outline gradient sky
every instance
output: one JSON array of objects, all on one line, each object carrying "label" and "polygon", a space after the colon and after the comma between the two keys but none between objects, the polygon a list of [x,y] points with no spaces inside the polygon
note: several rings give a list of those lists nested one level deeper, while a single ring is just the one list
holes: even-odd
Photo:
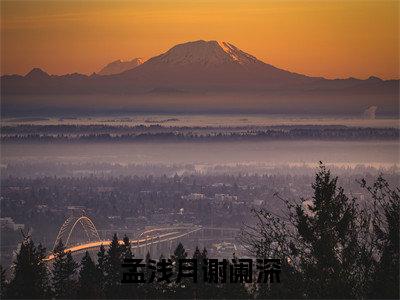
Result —
[{"label": "gradient sky", "polygon": [[207,1],[146,0],[140,1],[1,1],[1,74],[15,73],[24,74],[34,67],[40,67],[52,74],[60,74],[78,72],[87,74],[98,70],[104,65],[116,59],[129,59],[135,57],[151,57],[165,51],[177,43],[201,39],[227,41],[262,60],[281,68],[308,75],[336,78],[354,77],[363,78],[373,75],[388,79],[399,78],[399,1],[261,1],[251,0],[237,1],[233,0]]}]

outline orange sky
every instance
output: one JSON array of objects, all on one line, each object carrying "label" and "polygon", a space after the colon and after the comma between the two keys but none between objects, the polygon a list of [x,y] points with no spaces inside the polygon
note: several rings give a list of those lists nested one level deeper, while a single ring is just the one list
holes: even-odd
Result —
[{"label": "orange sky", "polygon": [[241,1],[229,0],[211,1],[144,0],[138,1],[65,1],[1,1],[1,73],[26,73],[33,67],[40,67],[52,74],[60,74],[76,72],[87,73],[97,71],[105,64],[117,59],[129,59],[135,57],[150,57],[165,51],[175,44],[198,39],[228,41],[264,61],[279,67],[303,74],[333,78],[357,77],[364,78],[373,75],[385,78],[399,78],[399,1],[273,1],[247,0]]}]

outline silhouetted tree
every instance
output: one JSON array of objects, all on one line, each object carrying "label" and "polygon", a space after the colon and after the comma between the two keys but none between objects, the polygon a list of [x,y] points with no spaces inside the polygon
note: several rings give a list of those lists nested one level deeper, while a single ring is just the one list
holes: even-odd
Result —
[{"label": "silhouetted tree", "polygon": [[180,259],[184,259],[188,256],[187,255],[186,251],[182,243],[179,243],[176,249],[175,249],[172,257],[173,261],[177,264]]},{"label": "silhouetted tree", "polygon": [[302,242],[301,248],[293,245],[293,250],[303,252],[301,264],[307,287],[307,296],[311,298],[332,298],[336,297],[347,298],[352,298],[356,296],[354,289],[355,283],[354,272],[357,268],[357,256],[358,252],[356,220],[357,213],[354,200],[347,197],[341,187],[337,187],[337,177],[332,178],[330,171],[321,166],[313,185],[314,195],[311,204],[305,205],[297,205],[295,218],[297,231]]},{"label": "silhouetted tree", "polygon": [[[125,284],[121,285],[120,292],[120,297],[123,298],[136,298],[139,296],[143,297],[143,295],[139,295],[139,291],[141,294],[141,289],[142,285],[137,284]],[[131,245],[129,238],[125,235],[123,239],[123,244],[121,245],[122,257],[122,261],[125,259],[132,259],[134,256],[132,252]],[[141,272],[141,269],[137,271]]]},{"label": "silhouetted tree", "polygon": [[[143,297],[149,299],[153,299],[159,297],[162,293],[162,291],[158,291],[157,277],[153,279],[153,282],[149,282],[152,275],[152,270],[150,270],[150,263],[151,257],[149,251],[148,251],[145,257],[145,261],[144,262],[146,266],[144,273],[145,273],[146,283],[142,284],[139,285],[138,296]],[[155,265],[152,266],[156,267]]]},{"label": "silhouetted tree", "polygon": [[87,251],[86,251],[84,256],[81,261],[81,268],[79,272],[78,287],[78,298],[87,299],[95,299],[101,297],[101,292],[99,288],[99,273],[97,268],[95,264]]},{"label": "silhouetted tree", "polygon": [[[226,283],[219,283],[216,288],[213,289],[214,292],[212,298],[221,299],[247,299],[251,298],[244,284],[239,282],[235,283],[230,282],[232,261],[229,261],[227,268],[226,281]],[[233,255],[233,259],[237,259],[238,258]]]},{"label": "silhouetted tree", "polygon": [[198,283],[193,286],[193,298],[200,299],[209,299],[219,297],[220,293],[220,284],[213,283],[209,283],[208,278],[204,276],[209,274],[207,274],[208,255],[205,247],[201,252],[197,246],[193,255],[193,259],[197,259],[198,273]]},{"label": "silhouetted tree", "polygon": [[122,277],[121,273],[122,269],[121,267],[123,260],[123,249],[119,243],[118,237],[115,233],[106,255],[105,273],[105,292],[108,298],[118,298],[121,282]]},{"label": "silhouetted tree", "polygon": [[65,248],[61,240],[56,246],[54,250],[53,275],[53,287],[56,298],[62,298],[67,299],[74,298],[76,295],[77,282],[76,280],[78,265],[74,260],[70,251],[65,252]]},{"label": "silhouetted tree", "polygon": [[123,245],[121,245],[122,249],[122,255],[123,259],[130,259],[134,256],[131,249],[131,244],[129,238],[125,235],[123,239]]},{"label": "silhouetted tree", "polygon": [[197,245],[193,254],[193,259],[197,259],[196,260],[200,259],[201,255],[201,253],[198,247]]},{"label": "silhouetted tree", "polygon": [[5,274],[6,270],[3,269],[2,265],[0,265],[0,299],[4,298],[5,297],[6,287],[7,289],[7,284]]},{"label": "silhouetted tree", "polygon": [[97,263],[96,267],[98,275],[99,286],[99,290],[100,290],[102,295],[104,296],[105,292],[105,284],[106,264],[106,252],[105,248],[102,243],[97,254]]},{"label": "silhouetted tree", "polygon": [[[174,298],[175,292],[176,292],[175,285],[167,283],[166,281],[163,281],[155,283],[156,289],[153,293],[148,293],[151,295],[153,294],[153,297],[156,298]],[[159,262],[163,260],[164,259],[169,259],[162,254],[161,254],[158,260]]]},{"label": "silhouetted tree", "polygon": [[377,247],[377,251],[374,256],[376,259],[374,263],[375,269],[370,287],[369,296],[373,298],[399,299],[399,240],[400,230],[399,225],[400,203],[400,190],[398,187],[393,189],[383,177],[379,176],[372,186],[367,186],[366,181],[362,180],[361,185],[369,191],[372,196],[373,202],[373,216],[372,220],[374,236],[372,240]]},{"label": "silhouetted tree", "polygon": [[31,299],[46,298],[50,296],[50,292],[48,273],[44,260],[45,256],[45,249],[41,245],[35,246],[32,240],[29,238],[24,238],[14,264],[14,273],[7,290],[7,298]]},{"label": "silhouetted tree", "polygon": [[268,296],[273,298],[279,297],[338,298],[348,298],[361,297],[364,292],[364,279],[359,276],[366,270],[364,252],[360,240],[361,227],[355,199],[349,199],[345,194],[342,188],[337,186],[337,177],[332,177],[330,172],[321,162],[319,170],[312,185],[314,192],[312,199],[308,200],[303,199],[299,202],[293,202],[278,198],[284,202],[286,209],[281,215],[262,209],[255,213],[257,220],[256,226],[249,226],[242,235],[242,239],[246,247],[258,257],[270,257],[282,259],[283,272],[290,281],[279,285],[266,285],[257,290],[257,295],[265,297],[265,288]]}]

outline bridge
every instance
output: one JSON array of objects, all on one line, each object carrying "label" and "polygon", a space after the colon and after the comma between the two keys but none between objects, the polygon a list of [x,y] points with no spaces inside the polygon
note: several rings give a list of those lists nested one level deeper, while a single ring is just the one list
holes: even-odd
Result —
[{"label": "bridge", "polygon": [[[130,240],[132,251],[144,254],[162,244],[169,244],[170,252],[172,243],[184,238],[197,235],[197,240],[208,240],[204,233],[211,232],[215,232],[223,237],[225,233],[225,239],[233,239],[239,230],[235,228],[204,227],[195,225],[187,226],[178,226],[150,228],[142,232],[134,239]],[[54,259],[54,249],[61,239],[65,244],[65,252],[69,252],[76,254],[98,249],[102,245],[107,247],[111,244],[111,240],[101,239],[99,232],[89,217],[85,216],[71,216],[64,222],[59,231],[53,247],[53,251],[46,256],[45,261],[50,261]],[[77,227],[82,229],[86,238],[86,242],[78,244],[71,245],[71,237],[73,232],[77,230]],[[119,244],[123,244],[123,240],[119,240]],[[226,236],[227,231],[231,237]]]}]

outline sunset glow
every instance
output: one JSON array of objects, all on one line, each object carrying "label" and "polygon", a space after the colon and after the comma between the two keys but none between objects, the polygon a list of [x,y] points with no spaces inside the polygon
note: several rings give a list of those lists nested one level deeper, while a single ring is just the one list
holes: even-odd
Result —
[{"label": "sunset glow", "polygon": [[308,75],[335,78],[357,77],[366,78],[372,75],[387,79],[399,78],[399,1],[187,1],[89,1],[84,3],[80,1],[1,1],[1,74],[15,73],[24,74],[34,67],[40,67],[52,74],[79,73],[89,74],[97,71],[112,60],[140,57],[148,58],[164,52],[177,43],[202,39],[227,41],[262,60],[277,67]]}]

